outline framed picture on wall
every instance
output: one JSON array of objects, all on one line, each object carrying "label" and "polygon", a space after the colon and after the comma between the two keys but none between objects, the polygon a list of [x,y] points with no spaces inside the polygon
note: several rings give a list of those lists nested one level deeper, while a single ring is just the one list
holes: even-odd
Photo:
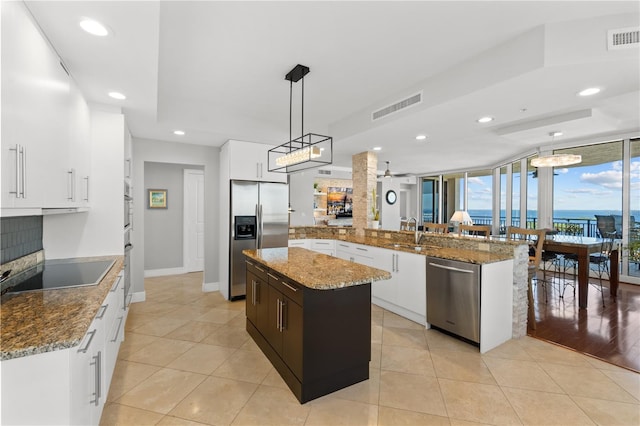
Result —
[{"label": "framed picture on wall", "polygon": [[167,209],[167,189],[149,189],[148,192],[148,208],[152,208]]}]

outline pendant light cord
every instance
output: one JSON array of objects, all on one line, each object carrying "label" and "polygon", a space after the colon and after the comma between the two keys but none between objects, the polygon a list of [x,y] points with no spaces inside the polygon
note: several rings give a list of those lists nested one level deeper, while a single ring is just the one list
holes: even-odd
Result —
[{"label": "pendant light cord", "polygon": [[292,88],[293,82],[294,81],[290,80],[290,135],[289,139],[291,142],[292,138]]},{"label": "pendant light cord", "polygon": [[301,138],[304,134],[304,75],[302,78],[302,93],[301,100],[302,98],[301,111]]}]

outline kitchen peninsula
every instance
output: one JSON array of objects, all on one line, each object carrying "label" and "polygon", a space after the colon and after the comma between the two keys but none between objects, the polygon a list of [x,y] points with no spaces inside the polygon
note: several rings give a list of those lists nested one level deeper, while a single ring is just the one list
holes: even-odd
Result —
[{"label": "kitchen peninsula", "polygon": [[289,228],[289,246],[307,248],[354,262],[377,267],[392,272],[391,280],[372,284],[372,303],[373,303],[430,329],[431,324],[427,322],[426,287],[428,277],[425,270],[429,259],[433,258],[450,260],[480,266],[480,288],[481,308],[479,348],[482,354],[512,338],[519,338],[526,335],[527,319],[527,290],[528,246],[519,242],[486,240],[473,237],[460,237],[456,234],[441,234],[429,233],[417,234],[413,232],[375,229],[364,229],[364,235],[358,235],[355,229],[320,226],[305,226]]},{"label": "kitchen peninsula", "polygon": [[303,403],[369,378],[369,363],[371,355],[371,282],[390,278],[391,274],[385,271],[336,258],[301,248],[275,248],[258,250],[243,250],[247,266],[246,329],[280,374],[299,401]]}]

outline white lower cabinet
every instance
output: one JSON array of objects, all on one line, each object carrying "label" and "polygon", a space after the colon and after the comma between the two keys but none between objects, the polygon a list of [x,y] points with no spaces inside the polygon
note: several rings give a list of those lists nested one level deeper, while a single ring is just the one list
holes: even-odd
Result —
[{"label": "white lower cabinet", "polygon": [[70,403],[71,407],[70,418],[70,424],[85,425],[94,425],[99,423],[108,390],[105,384],[104,364],[105,360],[104,325],[104,317],[94,319],[87,333],[79,346],[70,349],[70,374],[71,388]]},{"label": "white lower cabinet", "polygon": [[311,239],[310,242],[309,249],[314,251],[332,256],[336,256],[336,248],[334,240],[324,239]]},{"label": "white lower cabinet", "polygon": [[121,274],[114,284],[79,345],[71,348],[38,354],[2,361],[0,367],[2,388],[0,424],[23,425],[51,425],[55,424],[86,425],[98,425],[107,396],[120,345],[124,337],[124,324],[126,313],[122,289],[124,284]]},{"label": "white lower cabinet", "polygon": [[392,279],[373,282],[372,287],[372,302],[399,315],[418,323],[426,325],[426,256],[387,249],[376,248],[375,264],[373,266],[386,270],[392,274]]},{"label": "white lower cabinet", "polygon": [[304,239],[296,239],[292,240],[288,240],[288,247],[298,247],[307,249],[309,248],[309,244],[308,240]]}]

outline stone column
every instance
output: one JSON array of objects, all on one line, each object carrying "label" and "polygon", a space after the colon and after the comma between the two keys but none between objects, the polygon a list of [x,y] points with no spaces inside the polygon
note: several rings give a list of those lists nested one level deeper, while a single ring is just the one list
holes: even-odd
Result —
[{"label": "stone column", "polygon": [[353,203],[353,226],[357,236],[364,236],[364,231],[368,224],[368,215],[375,200],[372,200],[372,191],[376,188],[377,174],[377,154],[373,152],[363,152],[352,156]]}]

